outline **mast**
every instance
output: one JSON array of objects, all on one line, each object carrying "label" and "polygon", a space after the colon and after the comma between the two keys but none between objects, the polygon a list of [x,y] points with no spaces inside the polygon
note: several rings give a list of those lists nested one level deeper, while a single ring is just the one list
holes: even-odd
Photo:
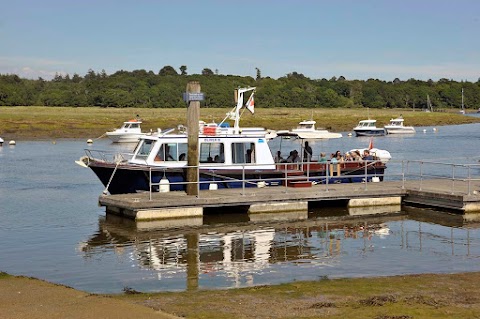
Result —
[{"label": "mast", "polygon": [[464,90],[462,86],[462,101],[461,102],[462,112],[464,112]]},{"label": "mast", "polygon": [[433,107],[430,100],[429,95],[428,93],[427,96],[427,110],[431,111],[432,113],[433,111]]},{"label": "mast", "polygon": [[239,134],[240,130],[239,124],[240,120],[240,109],[244,106],[243,103],[244,93],[249,91],[253,91],[257,88],[255,87],[250,87],[246,88],[239,88],[237,89],[236,102],[237,103],[233,110],[231,112],[227,113],[227,115],[221,123],[222,124],[228,118],[233,119],[234,121],[234,132],[235,134]]}]

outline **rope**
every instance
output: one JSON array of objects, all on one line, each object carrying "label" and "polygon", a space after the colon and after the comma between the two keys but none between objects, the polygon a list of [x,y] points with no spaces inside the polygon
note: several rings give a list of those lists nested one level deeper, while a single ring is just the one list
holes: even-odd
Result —
[{"label": "rope", "polygon": [[115,168],[113,171],[113,172],[109,180],[109,181],[106,186],[105,190],[103,192],[104,195],[107,195],[108,193],[108,189],[112,181],[118,167],[121,162],[122,161],[117,161]]},{"label": "rope", "polygon": [[104,134],[103,134],[99,137],[98,137],[93,140],[97,140],[104,137],[106,134],[105,132]]}]

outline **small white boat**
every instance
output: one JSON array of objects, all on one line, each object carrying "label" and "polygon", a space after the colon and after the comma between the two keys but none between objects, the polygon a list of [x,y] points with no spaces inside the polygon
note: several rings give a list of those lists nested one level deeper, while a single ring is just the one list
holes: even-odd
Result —
[{"label": "small white boat", "polygon": [[2,146],[4,142],[4,141],[0,136],[0,146]]},{"label": "small white boat", "polygon": [[384,126],[385,130],[386,130],[387,134],[411,134],[416,132],[414,127],[412,126],[404,126],[404,120],[401,116],[397,118],[393,119],[390,120],[389,124]]},{"label": "small white boat", "polygon": [[303,139],[328,139],[341,138],[343,134],[339,133],[332,133],[327,130],[322,130],[324,129],[319,130],[315,128],[316,121],[312,120],[307,120],[299,122],[298,127],[291,130],[282,130],[276,131],[277,136],[282,136],[283,138],[296,137]]},{"label": "small white boat", "polygon": [[129,143],[138,142],[139,138],[146,134],[141,132],[141,123],[143,122],[139,119],[131,119],[131,120],[124,122],[121,128],[110,131],[105,134],[110,138],[112,142],[117,143]]},{"label": "small white boat", "polygon": [[376,120],[373,120],[370,119],[366,120],[361,120],[356,127],[354,127],[353,131],[355,132],[356,136],[382,136],[386,134],[386,132],[384,128],[376,127]]}]

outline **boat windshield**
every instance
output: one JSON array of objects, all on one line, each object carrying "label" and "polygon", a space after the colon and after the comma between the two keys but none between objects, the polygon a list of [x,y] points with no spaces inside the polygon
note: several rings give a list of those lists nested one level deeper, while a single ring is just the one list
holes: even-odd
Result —
[{"label": "boat windshield", "polygon": [[155,141],[147,139],[143,139],[145,140],[141,140],[137,147],[135,151],[135,158],[138,159],[146,159],[149,155],[155,143]]}]

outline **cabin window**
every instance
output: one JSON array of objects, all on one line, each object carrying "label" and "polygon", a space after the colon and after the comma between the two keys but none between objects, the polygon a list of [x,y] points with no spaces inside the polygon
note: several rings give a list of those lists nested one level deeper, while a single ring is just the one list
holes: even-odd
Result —
[{"label": "cabin window", "polygon": [[154,144],[154,141],[152,140],[142,140],[139,144],[137,148],[136,158],[139,159],[146,159],[150,153]]},{"label": "cabin window", "polygon": [[255,144],[253,143],[232,143],[232,163],[255,163]]},{"label": "cabin window", "polygon": [[160,147],[159,151],[155,157],[155,161],[186,161],[186,157],[188,146],[187,148],[187,143],[165,143],[160,146]]},{"label": "cabin window", "polygon": [[136,123],[132,123],[134,124],[131,124],[130,128],[138,128],[139,126],[140,125]]},{"label": "cabin window", "polygon": [[202,163],[224,163],[225,161],[224,150],[224,144],[222,143],[201,143],[200,146],[200,155],[199,162]]}]

